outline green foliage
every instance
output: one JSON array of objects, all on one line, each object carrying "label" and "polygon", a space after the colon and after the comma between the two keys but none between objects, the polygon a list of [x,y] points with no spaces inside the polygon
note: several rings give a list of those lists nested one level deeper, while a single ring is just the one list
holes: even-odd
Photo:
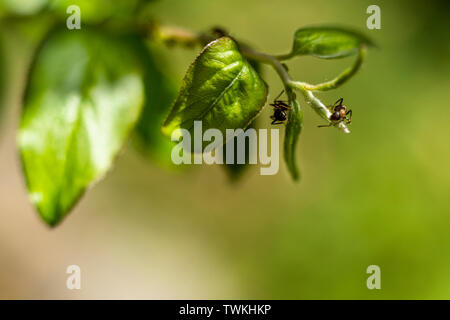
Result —
[{"label": "green foliage", "polygon": [[[36,44],[47,30],[56,25],[63,25],[68,16],[67,7],[77,5],[81,11],[81,30],[70,31],[65,28],[51,33],[41,43],[28,76],[18,140],[23,169],[30,197],[43,219],[50,225],[55,225],[68,213],[89,186],[100,178],[111,168],[114,158],[122,147],[130,134],[139,150],[149,158],[165,166],[172,166],[171,155],[174,144],[169,137],[179,137],[183,129],[188,130],[194,139],[194,121],[202,121],[202,130],[217,129],[226,137],[226,129],[245,129],[254,125],[257,117],[266,103],[268,88],[261,76],[261,64],[267,64],[275,69],[290,98],[290,109],[286,125],[284,144],[284,160],[293,179],[299,181],[300,175],[297,163],[297,147],[302,126],[302,112],[292,90],[300,91],[309,105],[328,122],[330,112],[320,100],[313,95],[314,91],[332,90],[343,84],[357,72],[365,57],[364,47],[372,44],[370,40],[352,31],[331,27],[302,28],[296,31],[291,53],[277,57],[256,51],[246,44],[228,36],[228,31],[218,28],[208,33],[196,33],[178,28],[161,26],[148,18],[151,13],[148,0],[117,0],[113,4],[106,0],[42,0],[24,1],[0,0],[0,16],[7,16],[18,30]],[[291,79],[286,65],[281,61],[300,55],[311,55],[323,58],[337,58],[350,55],[359,51],[358,59],[354,65],[330,81],[315,85]],[[158,46],[162,43],[192,47],[199,44],[205,47],[187,70],[178,93],[167,73],[167,59],[161,59]],[[245,145],[245,164],[238,164],[235,151],[235,164],[223,164],[233,181],[240,177],[248,166],[251,146],[246,140]],[[332,123],[337,127],[349,133],[345,123]],[[3,72],[0,51],[0,99]],[[222,150],[226,158],[227,141],[223,141]],[[193,152],[203,152],[195,147]]]},{"label": "green foliage", "polygon": [[70,32],[63,30],[51,34],[37,54],[27,84],[19,132],[19,144],[21,157],[30,197],[43,219],[50,225],[55,225],[66,215],[90,184],[105,174],[111,166],[113,160],[125,141],[138,118],[144,101],[144,87],[142,69],[139,59],[128,41],[105,34],[92,31]]},{"label": "green foliage", "polygon": [[291,175],[294,180],[299,180],[300,174],[297,163],[297,158],[296,149],[303,124],[303,115],[299,104],[297,100],[293,100],[291,103],[291,109],[289,113],[288,123],[287,123],[286,127],[284,143],[284,158],[287,165],[289,171]]},{"label": "green foliage", "polygon": [[170,136],[173,131],[181,128],[186,129],[193,135],[194,120],[203,120],[203,130],[214,128],[219,129],[225,137],[225,129],[246,128],[258,114],[264,105],[267,95],[267,87],[265,83],[241,54],[235,41],[227,37],[223,37],[208,44],[190,67],[186,74],[179,94],[163,126],[163,132]]},{"label": "green foliage", "polygon": [[[291,53],[279,57],[280,60],[289,59],[296,56],[305,55],[310,55],[326,59],[339,58],[358,53],[358,59],[353,66],[347,69],[333,80],[316,85],[311,85],[306,83],[294,82],[293,88],[301,91],[307,101],[317,113],[329,121],[330,112],[320,100],[315,97],[310,90],[317,91],[322,91],[335,89],[351,78],[359,69],[365,56],[365,46],[372,46],[373,44],[369,39],[364,36],[352,31],[340,28],[332,27],[311,27],[298,29],[295,33],[293,47]],[[285,133],[284,148],[284,158],[291,176],[295,180],[299,180],[300,176],[296,156],[296,147],[302,127],[302,122],[303,118],[298,101],[293,100]],[[349,132],[348,128],[342,123],[335,123],[335,125],[345,132]]]},{"label": "green foliage", "polygon": [[167,75],[165,60],[160,57],[159,46],[153,43],[146,48],[142,46],[136,50],[142,56],[144,76],[146,101],[139,121],[136,127],[136,133],[135,138],[138,149],[147,156],[162,165],[167,166],[171,166],[171,151],[174,144],[172,141],[162,134],[161,129],[162,124],[169,111],[170,108],[176,97],[177,89],[171,79]]},{"label": "green foliage", "polygon": [[311,27],[298,29],[295,34],[292,51],[287,57],[292,57],[300,55],[312,55],[321,58],[327,59],[344,57],[356,53],[361,45],[365,45],[372,46],[373,44],[368,38],[353,31],[334,27]]},{"label": "green foliage", "polygon": [[[231,182],[236,182],[241,179],[245,171],[249,168],[250,154],[250,148],[252,147],[247,138],[245,141],[245,163],[241,164],[237,163],[237,137],[234,137],[234,163],[230,164],[224,164],[223,166],[229,177]],[[248,61],[255,71],[262,76],[262,64],[257,61],[252,59],[248,59]],[[224,155],[224,159],[226,159],[226,142],[222,149]],[[250,124],[247,128],[256,128],[255,124],[256,120]]]}]

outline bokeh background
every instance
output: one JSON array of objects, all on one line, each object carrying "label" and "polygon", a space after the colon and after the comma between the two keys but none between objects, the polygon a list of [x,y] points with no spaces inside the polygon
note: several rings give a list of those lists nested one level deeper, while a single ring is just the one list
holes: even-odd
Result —
[{"label": "bokeh background", "polygon": [[[370,51],[361,71],[343,87],[319,96],[328,104],[342,97],[353,110],[352,132],[349,136],[333,129],[317,129],[322,120],[301,100],[304,111],[304,125],[298,153],[303,179],[297,184],[292,182],[283,162],[278,176],[260,176],[257,166],[251,167],[238,182],[232,183],[222,167],[203,166],[181,171],[167,171],[141,155],[129,143],[107,176],[89,191],[63,223],[52,230],[41,221],[28,200],[15,142],[25,78],[32,54],[48,25],[43,15],[34,13],[43,1],[1,1],[4,3],[23,4],[10,19],[6,10],[1,11],[1,56],[5,61],[0,73],[5,78],[0,117],[0,299],[251,299],[375,299],[412,298],[437,299],[450,298],[450,111],[450,30],[448,1],[425,1],[239,0],[216,1],[204,0],[163,0],[152,3],[152,15],[163,23],[200,31],[218,25],[267,53],[284,53],[289,50],[293,33],[297,28],[312,24],[337,24],[356,28],[373,39],[379,48]],[[340,60],[322,60],[304,56],[288,63],[294,79],[315,83],[331,78],[353,62],[353,57]],[[179,82],[198,50],[174,48],[166,51],[167,71]],[[71,291],[66,288],[66,266],[78,264],[82,272],[82,289]],[[382,30],[368,30],[366,9],[371,3],[381,6]],[[381,266],[381,290],[368,290],[366,268],[373,264]],[[274,72],[265,66],[264,71],[272,99],[282,89]],[[269,110],[267,106],[259,122],[259,127],[269,127]]]}]

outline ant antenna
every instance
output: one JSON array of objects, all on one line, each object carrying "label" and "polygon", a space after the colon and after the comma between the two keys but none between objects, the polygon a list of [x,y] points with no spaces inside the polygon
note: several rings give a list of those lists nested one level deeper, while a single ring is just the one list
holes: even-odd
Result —
[{"label": "ant antenna", "polygon": [[338,106],[342,105],[343,101],[343,98],[338,99],[335,103],[334,106]]},{"label": "ant antenna", "polygon": [[280,97],[284,92],[284,90],[282,90],[280,94],[274,99],[275,101],[279,99],[277,98],[281,98]]}]

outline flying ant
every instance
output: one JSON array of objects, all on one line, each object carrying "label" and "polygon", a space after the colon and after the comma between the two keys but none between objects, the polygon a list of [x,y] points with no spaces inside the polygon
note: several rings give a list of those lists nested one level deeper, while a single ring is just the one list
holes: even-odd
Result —
[{"label": "flying ant", "polygon": [[[341,122],[345,120],[347,125],[351,123],[352,110],[347,110],[346,106],[342,104],[343,102],[343,98],[338,99],[333,105],[327,107],[332,113],[329,118],[330,122],[329,124],[325,125],[320,125],[317,127],[328,127],[336,124]],[[349,117],[346,116],[348,115]]]}]

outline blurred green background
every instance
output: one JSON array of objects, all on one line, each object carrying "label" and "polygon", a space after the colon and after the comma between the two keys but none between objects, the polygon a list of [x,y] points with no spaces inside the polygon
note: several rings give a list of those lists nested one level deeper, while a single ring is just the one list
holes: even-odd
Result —
[{"label": "blurred green background", "polygon": [[[278,176],[261,176],[254,165],[238,183],[230,183],[226,173],[218,166],[197,166],[185,172],[166,171],[142,156],[129,144],[105,179],[92,188],[63,223],[52,230],[43,224],[28,201],[15,143],[22,93],[31,56],[48,23],[42,14],[26,19],[17,12],[12,19],[1,9],[0,49],[5,62],[0,71],[5,79],[0,118],[0,298],[48,298],[227,299],[335,299],[450,298],[450,150],[449,146],[450,56],[449,1],[338,1],[261,0],[196,1],[162,0],[152,4],[151,15],[163,23],[200,31],[219,25],[264,52],[277,54],[289,51],[294,30],[310,24],[336,24],[353,27],[374,39],[380,48],[370,51],[361,71],[343,87],[319,96],[329,104],[341,97],[353,111],[352,134],[346,135],[334,129],[317,129],[324,122],[301,100],[304,111],[304,126],[298,151],[303,180],[297,184],[292,183],[283,162]],[[354,57],[327,61],[305,56],[289,62],[290,72],[294,79],[316,83],[331,78],[353,62]],[[178,83],[198,50],[174,48],[166,51],[167,70]],[[78,264],[82,272],[82,290],[66,290],[66,266]],[[368,30],[366,9],[371,3],[381,6],[382,30]],[[381,290],[368,290],[366,268],[373,264],[381,266]],[[282,90],[274,71],[264,66],[265,78],[270,87],[270,100]],[[268,106],[258,122],[260,127],[270,127]],[[32,1],[39,9],[39,1]]]}]

